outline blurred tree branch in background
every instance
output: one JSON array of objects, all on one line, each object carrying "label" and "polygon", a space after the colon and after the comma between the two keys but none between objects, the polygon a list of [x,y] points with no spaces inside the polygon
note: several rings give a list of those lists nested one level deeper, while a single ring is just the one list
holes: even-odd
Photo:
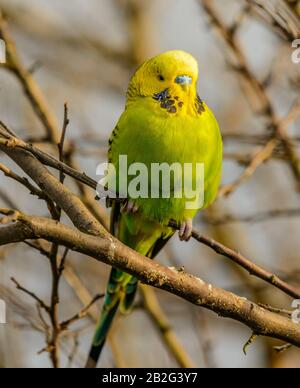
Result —
[{"label": "blurred tree branch in background", "polygon": [[[296,139],[291,139],[287,134],[288,127],[297,121],[300,113],[299,99],[296,101],[284,119],[278,120],[276,112],[269,94],[268,89],[273,78],[271,73],[266,82],[260,82],[248,64],[248,59],[244,53],[240,44],[238,35],[243,26],[243,16],[236,17],[236,21],[229,27],[222,21],[213,1],[202,0],[202,4],[210,19],[213,26],[218,31],[221,38],[224,42],[228,52],[228,58],[227,63],[240,79],[246,95],[253,108],[255,114],[266,116],[268,120],[266,127],[267,133],[264,141],[260,143],[255,135],[251,135],[225,134],[225,142],[228,135],[231,140],[244,141],[259,145],[264,145],[263,149],[247,156],[243,154],[225,154],[225,158],[228,157],[247,167],[242,175],[233,183],[223,187],[220,192],[220,196],[232,194],[236,190],[252,176],[260,166],[270,158],[279,158],[283,161],[290,162],[299,190],[299,173],[300,169],[299,156],[296,150]],[[245,8],[241,10],[241,15],[248,14],[249,10],[261,17],[267,25],[274,29],[284,38],[290,42],[300,36],[300,24],[299,15],[295,15],[283,1],[263,1],[247,0]],[[209,216],[204,221],[218,227],[233,222],[259,222],[280,217],[297,217],[298,212],[296,209],[284,210],[276,210],[255,215],[235,218],[230,215],[218,218]],[[255,300],[262,300],[263,294],[239,271],[243,283],[248,285],[256,297]],[[222,240],[231,242],[230,234],[223,227],[222,232],[218,229],[217,235],[223,235]],[[273,139],[270,132],[275,130],[276,135]],[[235,59],[234,63],[230,58],[230,51]],[[277,153],[280,148],[280,157]],[[283,351],[289,348],[284,346]],[[274,359],[270,355],[270,360]],[[272,354],[272,348],[269,353]]]},{"label": "blurred tree branch in background", "polygon": [[[236,63],[232,63],[228,58],[228,63],[241,79],[243,87],[246,87],[245,91],[256,113],[265,116],[268,120],[267,128],[271,138],[267,142],[263,149],[256,153],[253,157],[243,175],[235,182],[221,189],[220,196],[230,194],[238,188],[241,184],[252,176],[258,168],[270,158],[280,142],[284,148],[296,180],[297,187],[300,191],[300,159],[293,142],[288,135],[287,130],[288,126],[295,121],[300,114],[300,100],[296,102],[285,119],[280,120],[277,116],[276,111],[264,85],[256,78],[249,66],[245,55],[237,40],[237,35],[240,25],[236,24],[232,27],[228,27],[223,23],[211,0],[201,0],[202,5],[209,16],[212,23],[224,41],[228,48],[234,55]],[[300,32],[300,20],[299,25],[298,32]]]},{"label": "blurred tree branch in background", "polygon": [[[250,7],[253,12],[258,15],[268,24],[273,28],[282,36],[286,39],[291,42],[299,37],[300,29],[300,10],[298,1],[290,0],[246,0]],[[293,8],[289,7],[292,6]]]}]

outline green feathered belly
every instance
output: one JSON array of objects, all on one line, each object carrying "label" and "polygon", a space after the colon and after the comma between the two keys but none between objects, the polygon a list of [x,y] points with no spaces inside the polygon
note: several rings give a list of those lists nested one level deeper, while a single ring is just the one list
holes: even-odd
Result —
[{"label": "green feathered belly", "polygon": [[[118,124],[118,132],[111,151],[110,158],[116,168],[118,174],[124,178],[125,171],[124,166],[119,164],[119,155],[126,156],[128,167],[140,163],[147,167],[148,175],[147,184],[148,198],[137,198],[131,195],[132,190],[129,190],[129,195],[139,206],[140,211],[146,218],[159,221],[160,223],[167,224],[171,218],[179,222],[186,218],[193,218],[200,209],[206,207],[215,199],[221,178],[222,142],[218,125],[212,113],[208,108],[200,117],[163,115],[151,112],[147,108],[139,106],[125,111]],[[151,179],[151,172],[154,166],[160,165],[165,162],[170,166],[175,164],[182,167],[182,172],[181,178],[184,188],[184,178],[188,177],[187,181],[193,183],[191,189],[196,189],[196,164],[204,164],[203,202],[200,199],[201,193],[197,193],[198,205],[190,209],[186,207],[191,205],[191,201],[196,199],[188,198],[183,192],[179,199],[180,186],[176,185],[173,173],[170,183],[170,193],[163,193],[169,198],[162,198],[161,184],[164,178],[160,177],[160,190],[157,189],[157,176],[154,189],[156,198],[151,197],[151,189],[153,189],[153,179]],[[127,176],[127,188],[137,187],[141,186],[136,184],[137,175]],[[184,173],[184,167],[188,165],[189,172]],[[119,179],[117,181],[117,191],[120,191]],[[140,193],[137,189],[135,194]],[[159,198],[156,197],[159,191]]]}]

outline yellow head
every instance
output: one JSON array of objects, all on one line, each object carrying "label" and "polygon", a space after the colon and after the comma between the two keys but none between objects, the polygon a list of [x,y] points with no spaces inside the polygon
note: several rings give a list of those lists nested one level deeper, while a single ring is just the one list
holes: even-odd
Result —
[{"label": "yellow head", "polygon": [[196,92],[196,85],[198,77],[198,66],[197,62],[191,54],[178,50],[174,50],[163,53],[147,61],[140,66],[135,73],[132,78],[129,85],[127,96],[129,100],[136,97],[150,97],[166,89],[171,90],[180,94],[184,93],[195,96]]}]

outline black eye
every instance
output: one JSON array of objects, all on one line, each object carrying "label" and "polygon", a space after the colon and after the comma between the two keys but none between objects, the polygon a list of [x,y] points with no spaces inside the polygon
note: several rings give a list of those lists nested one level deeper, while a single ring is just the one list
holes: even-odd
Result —
[{"label": "black eye", "polygon": [[161,81],[164,81],[165,79],[162,75],[158,75],[158,79]]}]

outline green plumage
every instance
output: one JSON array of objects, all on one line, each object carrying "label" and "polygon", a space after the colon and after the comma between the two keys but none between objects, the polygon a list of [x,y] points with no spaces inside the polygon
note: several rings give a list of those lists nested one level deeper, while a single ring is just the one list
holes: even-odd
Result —
[{"label": "green plumage", "polygon": [[[147,166],[150,172],[153,163],[178,163],[205,164],[204,187],[205,195],[203,208],[212,203],[216,197],[221,177],[222,151],[222,140],[218,124],[211,110],[198,97],[196,89],[198,74],[197,64],[193,57],[181,51],[174,51],[159,55],[142,65],[132,78],[128,89],[126,107],[109,141],[109,161],[115,165],[117,172],[120,172],[119,155],[127,155],[129,165],[139,162]],[[128,246],[152,259],[175,232],[167,226],[171,219],[180,223],[187,219],[193,219],[200,209],[186,210],[186,198],[170,198],[139,198],[133,200],[139,209],[136,213],[125,214],[120,211],[120,205],[114,204],[112,211],[112,233]],[[108,330],[119,306],[123,313],[128,311],[132,305],[137,286],[137,279],[116,269],[112,269],[102,314],[94,337],[92,355],[95,363],[103,346]],[[175,83],[176,76],[186,75],[192,79],[192,85],[180,85]],[[128,176],[128,186],[134,177]]]}]

